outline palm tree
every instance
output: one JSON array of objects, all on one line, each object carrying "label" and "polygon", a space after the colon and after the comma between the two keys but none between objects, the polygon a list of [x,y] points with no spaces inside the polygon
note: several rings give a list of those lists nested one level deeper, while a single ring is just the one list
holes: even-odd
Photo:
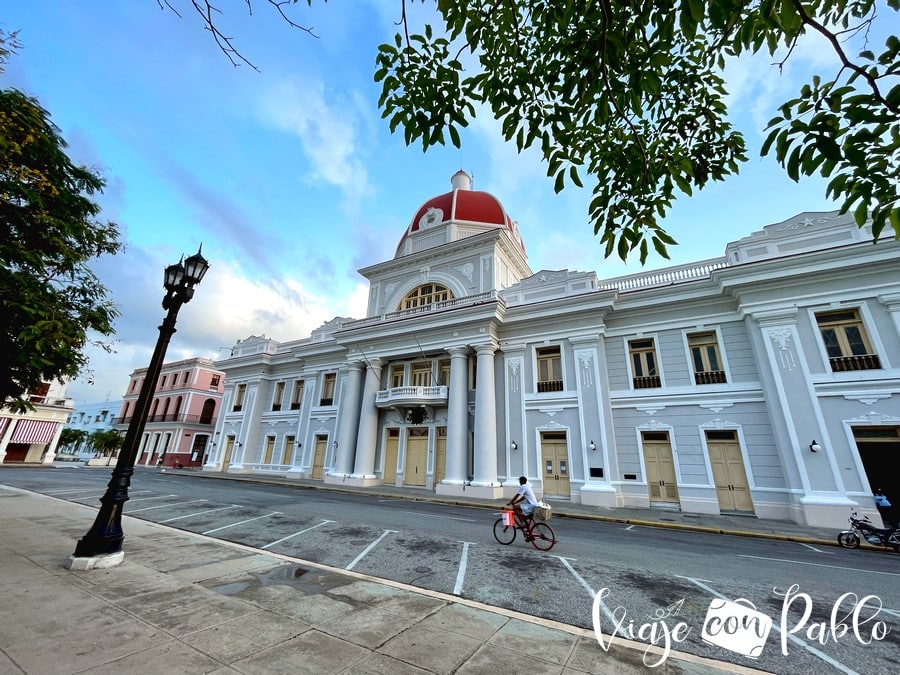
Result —
[{"label": "palm tree", "polygon": [[100,455],[105,456],[116,455],[121,448],[124,440],[122,436],[114,430],[110,429],[109,430],[95,431],[89,435],[88,442]]},{"label": "palm tree", "polygon": [[66,454],[75,454],[76,450],[85,442],[88,437],[88,433],[84,430],[69,428],[63,428],[60,434],[58,445],[61,451],[66,450]]}]

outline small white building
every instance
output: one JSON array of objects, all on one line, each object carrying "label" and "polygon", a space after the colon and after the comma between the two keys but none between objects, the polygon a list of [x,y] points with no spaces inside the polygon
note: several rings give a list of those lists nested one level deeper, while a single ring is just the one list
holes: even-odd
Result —
[{"label": "small white building", "polygon": [[878,518],[871,496],[874,487],[900,502],[896,467],[900,444],[900,242],[886,239],[873,246],[870,233],[838,213],[805,213],[764,228],[728,245],[721,258],[613,279],[566,269],[531,271],[518,227],[494,195],[471,190],[469,175],[459,171],[453,178],[451,191],[423,202],[402,234],[394,258],[359,271],[371,284],[366,318],[335,318],[305,338],[281,343],[260,336],[241,340],[218,366],[227,373],[223,403],[206,469],[281,474],[365,487],[386,484],[453,495],[508,499],[524,474],[546,498],[606,507],[659,507],[698,513],[732,513],[830,527],[844,526],[851,507]]}]

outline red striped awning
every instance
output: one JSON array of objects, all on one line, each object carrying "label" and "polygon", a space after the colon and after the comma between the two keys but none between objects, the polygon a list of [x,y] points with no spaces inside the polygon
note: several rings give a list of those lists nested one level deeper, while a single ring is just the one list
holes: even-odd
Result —
[{"label": "red striped awning", "polygon": [[58,423],[48,421],[21,419],[18,422],[14,430],[10,441],[14,443],[46,444],[50,442],[55,434]]},{"label": "red striped awning", "polygon": [[5,431],[10,420],[10,418],[4,417],[0,417],[0,439]]}]

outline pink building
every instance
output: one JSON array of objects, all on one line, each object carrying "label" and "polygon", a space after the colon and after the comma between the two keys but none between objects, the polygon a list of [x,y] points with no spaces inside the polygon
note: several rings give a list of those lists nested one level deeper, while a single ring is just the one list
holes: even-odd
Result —
[{"label": "pink building", "polygon": [[[200,357],[164,364],[153,396],[146,425],[140,443],[137,464],[155,465],[162,461],[163,466],[201,466],[211,446],[211,438],[221,404],[225,372],[215,369],[213,361]],[[123,399],[122,408],[115,428],[124,434],[130,422],[147,370],[143,368],[133,372]]]}]

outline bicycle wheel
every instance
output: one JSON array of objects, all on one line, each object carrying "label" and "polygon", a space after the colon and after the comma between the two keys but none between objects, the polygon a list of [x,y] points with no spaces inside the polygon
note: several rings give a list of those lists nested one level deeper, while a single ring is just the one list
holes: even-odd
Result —
[{"label": "bicycle wheel", "polygon": [[556,544],[555,534],[551,527],[546,523],[542,522],[534,523],[531,533],[531,542],[536,549],[544,551],[550,550]]},{"label": "bicycle wheel", "polygon": [[498,518],[493,527],[493,533],[496,540],[501,544],[508,545],[514,541],[516,536],[516,526],[508,526],[503,523],[503,518]]}]

